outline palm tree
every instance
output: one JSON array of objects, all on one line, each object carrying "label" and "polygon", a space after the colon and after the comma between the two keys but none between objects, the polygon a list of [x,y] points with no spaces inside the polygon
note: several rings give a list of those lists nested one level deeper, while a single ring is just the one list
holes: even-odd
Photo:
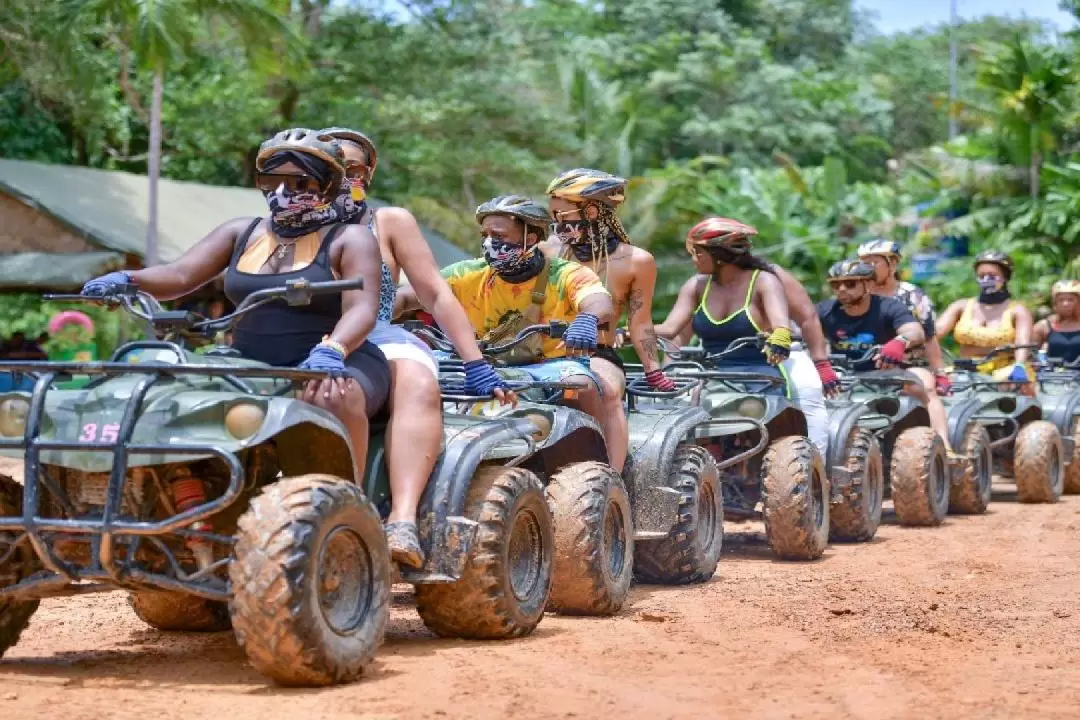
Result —
[{"label": "palm tree", "polygon": [[1030,197],[1037,200],[1040,193],[1040,175],[1045,156],[1055,148],[1055,131],[1066,111],[1066,97],[1076,82],[1068,54],[1055,46],[1033,44],[1018,37],[1002,45],[999,51],[986,59],[979,70],[979,84],[993,95],[995,102],[989,113],[1012,162],[1028,168]]},{"label": "palm tree", "polygon": [[65,0],[72,20],[86,19],[109,26],[121,55],[121,83],[128,101],[137,113],[143,114],[140,99],[128,82],[128,68],[132,58],[137,68],[152,73],[153,83],[148,121],[150,129],[148,160],[149,190],[148,224],[144,265],[149,266],[157,263],[158,185],[161,166],[162,140],[162,102],[167,71],[192,52],[200,32],[213,19],[219,19],[237,34],[245,52],[260,49],[291,34],[288,14],[274,12],[271,0]]}]

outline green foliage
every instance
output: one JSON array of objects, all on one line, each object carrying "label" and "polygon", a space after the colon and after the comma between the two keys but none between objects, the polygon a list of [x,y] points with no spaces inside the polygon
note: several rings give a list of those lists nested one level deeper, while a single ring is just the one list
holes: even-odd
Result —
[{"label": "green foliage", "polygon": [[[56,314],[76,307],[69,303],[43,301],[40,295],[28,293],[0,293],[0,339],[5,338],[16,332],[24,332],[28,338],[34,338],[47,330],[49,320]],[[103,307],[88,305],[78,305],[77,309],[90,317],[95,327],[95,341],[98,357],[107,357],[120,342],[138,334],[136,330],[125,313],[109,311]]]},{"label": "green foliage", "polygon": [[[1074,39],[1055,39],[1036,23],[990,18],[957,26],[959,103],[952,108],[963,137],[947,144],[949,30],[943,27],[881,37],[848,0],[601,0],[415,0],[397,5],[306,0],[0,0],[0,155],[145,172],[149,141],[148,100],[154,71],[165,72],[162,174],[178,179],[227,184],[251,184],[255,149],[263,138],[284,126],[354,126],[367,132],[380,148],[375,195],[408,208],[463,247],[475,249],[474,207],[489,197],[511,191],[539,197],[553,173],[570,166],[596,166],[632,178],[625,214],[634,240],[658,254],[662,309],[690,270],[681,242],[686,229],[706,214],[733,216],[758,226],[760,252],[798,272],[816,292],[826,267],[872,234],[889,234],[913,250],[931,248],[943,232],[968,232],[979,246],[1004,246],[1023,260],[1017,283],[1038,293],[1076,252],[1080,169],[1072,155],[1080,147]],[[916,202],[930,202],[935,211],[970,206],[971,216],[911,236]],[[938,301],[972,289],[965,261],[948,266]],[[4,298],[0,328],[39,321],[41,312]]]}]

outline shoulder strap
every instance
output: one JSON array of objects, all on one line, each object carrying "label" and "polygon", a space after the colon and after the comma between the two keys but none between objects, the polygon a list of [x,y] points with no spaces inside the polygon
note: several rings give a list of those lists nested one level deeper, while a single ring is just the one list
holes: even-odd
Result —
[{"label": "shoulder strap", "polygon": [[751,304],[754,290],[760,271],[761,270],[755,269],[752,274],[742,309],[747,310],[749,309]]},{"label": "shoulder strap", "polygon": [[540,314],[546,297],[546,288],[548,283],[550,268],[550,259],[545,258],[544,266],[537,278],[536,282],[531,293],[531,301],[529,307],[525,310],[524,315],[532,325],[539,322]]},{"label": "shoulder strap", "polygon": [[262,217],[255,217],[252,221],[241,234],[234,241],[232,256],[230,262],[231,266],[235,266],[243,252],[246,248],[251,236],[255,229],[262,220]]}]

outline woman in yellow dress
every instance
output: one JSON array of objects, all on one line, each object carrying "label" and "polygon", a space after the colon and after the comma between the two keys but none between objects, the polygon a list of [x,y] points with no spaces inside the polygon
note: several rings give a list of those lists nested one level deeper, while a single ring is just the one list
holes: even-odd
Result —
[{"label": "woman in yellow dress", "polygon": [[[955,300],[937,320],[936,329],[938,337],[944,337],[951,332],[959,347],[961,357],[982,357],[994,348],[1006,345],[1026,345],[1032,342],[1034,322],[1031,312],[1019,302],[1011,299],[1008,286],[1014,268],[1013,261],[1006,253],[987,249],[977,255],[974,262],[974,269],[980,288],[979,297]],[[996,379],[1020,384],[1023,394],[1033,394],[1032,380],[1035,374],[1029,363],[1031,352],[1027,349],[1018,349],[1013,352],[1000,354],[978,366],[978,371],[992,376]]]}]

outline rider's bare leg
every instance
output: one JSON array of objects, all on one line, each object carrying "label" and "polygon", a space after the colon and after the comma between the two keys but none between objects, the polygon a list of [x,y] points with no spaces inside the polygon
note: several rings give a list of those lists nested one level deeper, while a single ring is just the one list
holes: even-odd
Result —
[{"label": "rider's bare leg", "polygon": [[947,414],[944,404],[936,392],[933,375],[926,368],[909,368],[908,371],[920,378],[921,386],[909,385],[905,387],[905,392],[921,401],[926,407],[929,415],[932,428],[942,439],[948,451],[952,452],[948,437],[948,425]]},{"label": "rider's bare leg", "polygon": [[594,357],[590,363],[591,368],[603,384],[603,391],[599,399],[602,416],[597,418],[603,429],[612,467],[621,473],[627,455],[629,440],[628,422],[623,403],[625,388],[625,375],[616,365],[607,360]]},{"label": "rider's bare leg", "polygon": [[391,383],[389,402],[389,419],[386,435],[387,458],[392,504],[387,523],[402,521],[415,522],[418,503],[437,459],[441,444],[443,425],[439,385],[427,366],[414,360],[396,358],[390,361]]}]

